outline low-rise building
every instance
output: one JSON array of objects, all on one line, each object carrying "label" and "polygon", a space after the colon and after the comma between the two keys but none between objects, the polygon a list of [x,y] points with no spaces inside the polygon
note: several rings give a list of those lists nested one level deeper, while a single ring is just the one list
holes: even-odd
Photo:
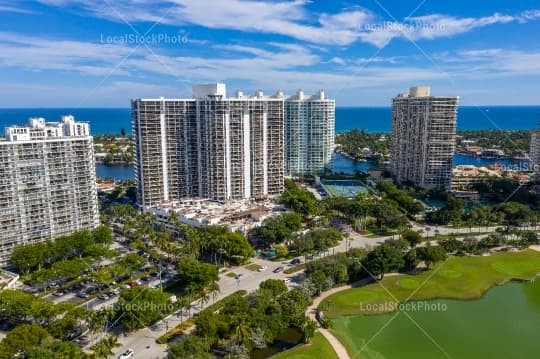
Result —
[{"label": "low-rise building", "polygon": [[501,176],[500,172],[486,167],[479,167],[471,165],[460,165],[453,168],[452,173],[452,180],[451,191],[453,195],[460,198],[476,199],[480,196],[475,189],[475,185],[482,183],[494,178],[500,178]]},{"label": "low-rise building", "polygon": [[282,207],[269,200],[261,201],[247,200],[239,201],[232,201],[225,203],[204,199],[198,199],[192,198],[179,201],[165,202],[153,207],[148,208],[147,211],[155,215],[158,222],[164,225],[170,229],[174,229],[171,219],[171,215],[173,212],[179,222],[196,227],[201,227],[209,225],[224,225],[228,227],[233,231],[238,230],[245,233],[254,228],[260,226],[265,219],[282,211]]}]

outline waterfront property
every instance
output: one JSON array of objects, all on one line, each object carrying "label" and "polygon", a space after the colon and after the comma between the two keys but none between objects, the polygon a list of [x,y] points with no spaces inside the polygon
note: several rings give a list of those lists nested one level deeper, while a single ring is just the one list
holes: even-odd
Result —
[{"label": "waterfront property", "polygon": [[76,122],[72,116],[63,116],[60,122],[50,123],[41,118],[30,118],[28,126],[11,126],[6,128],[5,138],[0,141],[0,263],[6,263],[12,251],[17,245],[33,243],[51,239],[85,229],[93,229],[99,225],[99,220],[93,142],[87,123]]},{"label": "waterfront property", "polygon": [[424,188],[443,188],[449,190],[451,185],[452,171],[452,159],[455,150],[457,107],[458,97],[450,97],[430,96],[430,87],[411,87],[408,93],[400,94],[392,100],[392,132],[390,145],[391,159],[391,171],[398,182],[410,181],[417,186]]},{"label": "waterfront property", "polygon": [[479,199],[479,195],[475,188],[476,185],[487,182],[491,179],[502,177],[497,171],[484,167],[479,167],[468,165],[458,165],[452,169],[452,175],[451,190],[454,196],[461,198],[472,199]]},{"label": "waterfront property", "polygon": [[[406,301],[410,304],[400,308],[415,320],[451,357],[469,359],[484,357],[496,358],[521,357],[525,358],[540,350],[540,345],[536,339],[537,333],[536,327],[540,319],[540,281],[535,281],[530,284],[518,283],[504,284],[513,278],[528,282],[540,272],[540,253],[532,250],[525,251],[493,254],[489,256],[452,257],[432,270],[416,275],[405,275],[387,276],[379,283],[343,291],[329,297],[321,304],[327,318],[332,318],[334,325],[333,333],[344,344],[351,355],[365,359],[384,357],[390,359],[409,357],[423,359],[445,357],[438,347],[403,313],[393,312],[399,303]],[[366,345],[372,336],[394,316],[396,316],[383,332]],[[455,301],[463,299],[480,299],[487,293],[483,299],[474,301]],[[506,285],[490,290],[493,286]],[[432,301],[437,298],[449,299]],[[421,303],[424,309],[418,309]]]},{"label": "waterfront property", "polygon": [[168,202],[195,197],[223,202],[233,200],[258,199],[280,194],[283,190],[284,167],[283,142],[284,125],[283,121],[284,111],[283,94],[279,92],[274,96],[264,96],[260,90],[253,96],[246,96],[238,91],[235,97],[227,97],[225,84],[193,85],[193,99],[140,99],[132,101],[132,120],[137,162],[135,170],[138,204],[144,209]]},{"label": "waterfront property", "polygon": [[367,187],[363,183],[359,181],[349,180],[322,180],[321,184],[325,190],[330,196],[352,198],[361,193],[368,193],[369,191]]},{"label": "waterfront property", "polygon": [[290,97],[285,100],[285,158],[286,174],[293,176],[299,176],[322,173],[331,161],[334,148],[335,126],[335,100],[326,98],[322,90],[311,96],[305,96],[303,91],[299,90],[296,95]]}]

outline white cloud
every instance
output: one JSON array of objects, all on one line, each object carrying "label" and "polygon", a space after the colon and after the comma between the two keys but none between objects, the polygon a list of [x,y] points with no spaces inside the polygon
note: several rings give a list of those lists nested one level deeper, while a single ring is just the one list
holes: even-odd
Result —
[{"label": "white cloud", "polygon": [[370,43],[380,48],[385,46],[393,39],[399,38],[412,40],[414,41],[423,39],[428,40],[445,37],[450,37],[469,32],[475,29],[496,24],[505,24],[513,22],[518,22],[522,23],[540,18],[540,10],[530,10],[514,16],[496,13],[492,15],[478,18],[466,17],[468,18],[459,18],[442,14],[434,14],[407,18],[402,22],[393,21],[380,23],[367,24],[361,32],[360,37],[362,41]]},{"label": "white cloud", "polygon": [[136,2],[125,0],[120,0],[113,2],[99,2],[84,0],[39,0],[44,4],[56,6],[71,6],[75,4],[99,17],[104,17],[117,22],[156,22],[172,25],[196,25],[214,29],[227,29],[278,34],[313,43],[323,44],[342,45],[353,43],[357,38],[357,30],[360,23],[372,17],[368,11],[358,9],[354,10],[348,10],[335,14],[322,14],[314,18],[305,8],[306,0],[282,1],[234,0],[224,0],[214,1],[210,4],[204,1],[190,0],[174,0],[164,1],[158,4],[149,0],[140,0]]},{"label": "white cloud", "polygon": [[29,10],[14,6],[6,5],[0,5],[0,12],[8,12],[24,14],[34,14],[36,13],[30,10]]},{"label": "white cloud", "polygon": [[346,62],[343,58],[339,57],[333,57],[327,62],[332,63],[339,65],[345,65],[346,63]]},{"label": "white cloud", "polygon": [[319,14],[309,13],[305,6],[308,0],[283,1],[237,0],[225,0],[213,1],[210,6],[207,1],[195,0],[171,0],[158,2],[147,0],[132,1],[128,0],[118,0],[114,2],[86,0],[39,0],[43,3],[55,6],[72,6],[77,3],[80,8],[97,16],[120,22],[156,22],[172,25],[196,25],[214,29],[226,29],[277,34],[316,44],[329,45],[347,45],[360,41],[379,47],[383,47],[395,38],[418,40],[422,39],[431,40],[436,38],[456,36],[484,26],[514,22],[524,23],[540,18],[540,10],[529,10],[517,15],[508,15],[496,13],[489,16],[475,18],[471,17],[461,18],[440,14],[433,14],[408,18],[401,22],[396,21],[382,22],[370,11],[357,7],[330,14],[326,13]]},{"label": "white cloud", "polygon": [[[68,40],[56,40],[27,36],[4,32],[0,32],[0,63],[5,66],[22,68],[32,71],[57,70],[62,71],[75,71],[86,74],[104,76],[112,70],[109,66],[119,63],[132,51],[129,47],[121,45],[91,43]],[[127,70],[119,69],[117,73],[128,74]]]}]

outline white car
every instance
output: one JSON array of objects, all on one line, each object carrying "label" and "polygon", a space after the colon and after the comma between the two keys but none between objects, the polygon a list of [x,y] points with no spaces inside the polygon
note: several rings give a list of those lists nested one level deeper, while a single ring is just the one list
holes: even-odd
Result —
[{"label": "white car", "polygon": [[118,359],[129,359],[133,357],[134,355],[134,350],[130,348],[131,349],[128,349],[119,356]]},{"label": "white car", "polygon": [[283,281],[284,283],[288,283],[292,280],[291,279],[287,277],[288,278],[284,278]]},{"label": "white car", "polygon": [[260,272],[262,272],[266,270],[268,268],[266,266],[262,266],[257,270]]}]

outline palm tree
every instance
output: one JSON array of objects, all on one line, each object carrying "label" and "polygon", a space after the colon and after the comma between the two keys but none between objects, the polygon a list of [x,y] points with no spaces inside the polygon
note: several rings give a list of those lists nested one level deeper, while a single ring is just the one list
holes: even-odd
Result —
[{"label": "palm tree", "polygon": [[113,335],[109,335],[102,339],[91,347],[93,351],[93,357],[97,359],[102,359],[101,358],[105,359],[114,354],[112,350],[116,347],[120,347],[122,345],[118,341],[117,337]]},{"label": "palm tree", "polygon": [[204,303],[205,304],[206,302],[207,304],[210,299],[210,295],[208,293],[204,292],[200,299],[201,303],[201,311],[204,307]]},{"label": "palm tree", "polygon": [[250,328],[248,324],[244,321],[243,320],[238,322],[236,326],[235,331],[236,338],[239,343],[245,343],[249,341],[250,333]]},{"label": "palm tree", "polygon": [[306,344],[310,343],[310,342],[314,335],[317,327],[317,322],[316,322],[312,319],[306,319],[304,323],[302,328],[304,341]]},{"label": "palm tree", "polygon": [[92,334],[96,334],[103,331],[103,330],[107,325],[109,317],[109,313],[108,313],[107,309],[102,309],[92,313],[91,315],[89,328]]},{"label": "palm tree", "polygon": [[213,305],[214,304],[217,297],[220,292],[220,287],[218,282],[217,281],[213,281],[208,287],[211,293],[213,301]]}]

